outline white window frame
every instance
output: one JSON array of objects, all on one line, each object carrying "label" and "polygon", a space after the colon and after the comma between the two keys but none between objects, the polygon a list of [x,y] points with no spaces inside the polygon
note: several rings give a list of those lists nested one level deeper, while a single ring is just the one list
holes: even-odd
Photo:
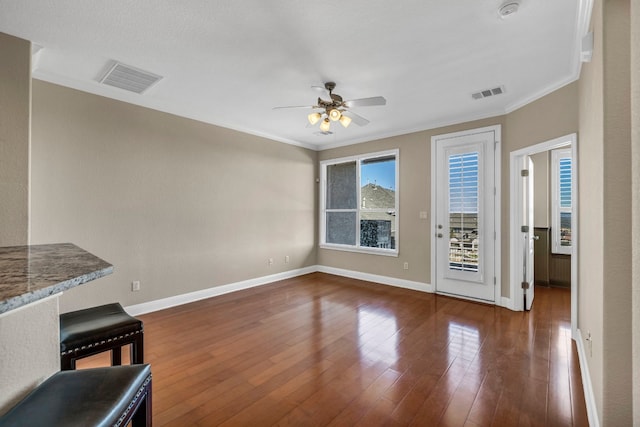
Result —
[{"label": "white window frame", "polygon": [[[399,149],[377,152],[326,160],[320,162],[320,222],[319,226],[320,240],[320,248],[327,249],[372,254],[398,257],[399,253],[400,230],[399,189],[399,170],[400,168]],[[383,157],[395,156],[395,249],[376,248],[364,246],[360,246],[360,239],[361,191],[361,165],[362,161]],[[327,166],[356,161],[357,199],[358,201],[356,211],[356,244],[352,245],[329,243],[326,242],[326,214]]]},{"label": "white window frame", "polygon": [[[552,253],[557,254],[562,254],[571,255],[573,242],[573,236],[574,220],[572,212],[572,206],[564,207],[560,207],[560,160],[564,158],[571,158],[571,180],[575,180],[574,171],[574,161],[571,148],[556,149],[551,151],[551,233]],[[572,223],[571,227],[572,231],[572,246],[561,246],[561,234],[560,230],[561,222],[560,217],[562,213],[572,213]]]}]

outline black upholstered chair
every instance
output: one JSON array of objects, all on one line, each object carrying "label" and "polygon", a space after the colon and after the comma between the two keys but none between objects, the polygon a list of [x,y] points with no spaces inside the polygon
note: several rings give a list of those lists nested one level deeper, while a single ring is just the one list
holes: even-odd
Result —
[{"label": "black upholstered chair", "polygon": [[119,303],[114,303],[66,313],[60,315],[60,338],[61,370],[75,370],[76,360],[109,350],[111,351],[111,366],[121,365],[121,346],[131,344],[131,364],[144,364],[144,343],[143,322],[127,314]]},{"label": "black upholstered chair", "polygon": [[133,427],[152,426],[151,374],[150,365],[132,365],[57,372],[34,390],[8,412],[0,418],[0,427],[25,426],[72,427],[111,426],[127,426],[131,420]]}]

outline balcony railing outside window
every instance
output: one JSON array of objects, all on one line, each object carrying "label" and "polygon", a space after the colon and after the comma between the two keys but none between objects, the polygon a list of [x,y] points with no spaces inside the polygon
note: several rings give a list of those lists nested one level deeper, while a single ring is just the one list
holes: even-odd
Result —
[{"label": "balcony railing outside window", "polygon": [[449,267],[453,270],[478,272],[478,239],[466,239],[460,240],[454,237],[450,239],[449,248]]}]

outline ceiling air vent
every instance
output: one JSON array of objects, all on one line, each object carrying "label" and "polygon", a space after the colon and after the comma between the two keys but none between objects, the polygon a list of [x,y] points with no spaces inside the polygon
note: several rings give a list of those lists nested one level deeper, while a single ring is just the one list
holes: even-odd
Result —
[{"label": "ceiling air vent", "polygon": [[491,89],[486,89],[472,94],[472,98],[475,99],[482,99],[487,97],[499,95],[504,93],[505,91],[504,87],[503,86],[499,86]]},{"label": "ceiling air vent", "polygon": [[107,72],[100,81],[101,83],[136,93],[141,94],[163,78],[158,75],[126,65],[116,62]]}]

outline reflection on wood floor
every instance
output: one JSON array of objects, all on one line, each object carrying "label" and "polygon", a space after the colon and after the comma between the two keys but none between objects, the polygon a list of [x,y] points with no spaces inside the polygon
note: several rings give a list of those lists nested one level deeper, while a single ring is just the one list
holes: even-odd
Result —
[{"label": "reflection on wood floor", "polygon": [[[145,360],[153,366],[153,419],[155,426],[260,426],[281,425],[304,426],[439,426],[588,426],[576,348],[570,337],[570,292],[561,289],[537,288],[533,311],[526,313],[320,273],[316,273],[140,316],[145,324]],[[78,362],[79,368],[109,364],[107,353]]]}]

